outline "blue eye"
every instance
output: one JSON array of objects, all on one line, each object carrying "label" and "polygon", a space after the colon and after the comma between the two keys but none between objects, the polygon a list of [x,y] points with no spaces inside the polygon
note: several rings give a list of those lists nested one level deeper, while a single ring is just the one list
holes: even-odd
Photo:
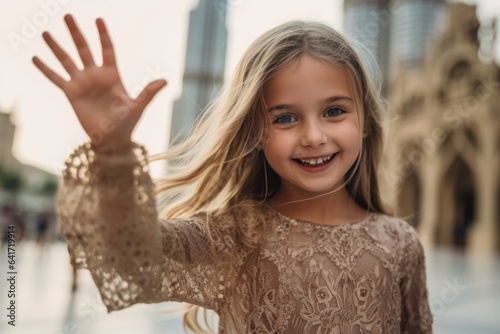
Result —
[{"label": "blue eye", "polygon": [[282,124],[286,124],[291,123],[297,120],[296,119],[294,116],[286,114],[282,115],[281,115],[274,120],[273,123]]},{"label": "blue eye", "polygon": [[345,113],[345,111],[341,109],[336,107],[328,108],[325,114],[330,117],[337,117]]}]

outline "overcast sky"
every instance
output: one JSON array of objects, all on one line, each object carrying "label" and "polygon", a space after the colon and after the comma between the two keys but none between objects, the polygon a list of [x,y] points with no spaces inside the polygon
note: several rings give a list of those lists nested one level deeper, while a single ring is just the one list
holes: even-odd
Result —
[{"label": "overcast sky", "polygon": [[[12,119],[17,127],[13,151],[17,159],[24,163],[34,165],[55,174],[59,173],[68,154],[79,144],[87,139],[63,93],[43,76],[31,63],[32,56],[37,55],[61,74],[66,74],[41,38],[41,33],[47,29],[76,60],[77,54],[63,20],[65,14],[72,13],[89,41],[92,51],[98,62],[100,50],[95,18],[102,17],[106,21],[115,45],[120,73],[128,91],[134,94],[154,78],[165,78],[169,83],[148,107],[133,135],[134,140],[145,145],[151,154],[165,151],[173,101],[181,95],[189,11],[197,5],[198,0],[167,1],[151,0],[118,1],[104,0],[28,0],[18,1],[0,0],[0,110],[7,111],[14,109],[15,113]],[[327,23],[342,32],[342,0],[228,0],[229,5],[227,23],[229,32],[226,65],[226,76],[231,75],[242,53],[257,36],[280,23],[293,19],[315,19]],[[480,4],[480,16],[500,16],[500,0],[478,0]],[[152,166],[153,176],[159,174],[160,165]],[[22,37],[14,42],[15,37]]]}]

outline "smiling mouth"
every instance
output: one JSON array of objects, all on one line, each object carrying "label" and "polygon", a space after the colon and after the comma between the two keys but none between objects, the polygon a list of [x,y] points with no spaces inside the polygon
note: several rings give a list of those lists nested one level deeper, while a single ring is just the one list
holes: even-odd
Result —
[{"label": "smiling mouth", "polygon": [[313,167],[321,166],[326,164],[333,159],[333,157],[338,153],[335,153],[321,158],[313,159],[292,159],[295,161],[300,164],[304,166],[315,166]]}]

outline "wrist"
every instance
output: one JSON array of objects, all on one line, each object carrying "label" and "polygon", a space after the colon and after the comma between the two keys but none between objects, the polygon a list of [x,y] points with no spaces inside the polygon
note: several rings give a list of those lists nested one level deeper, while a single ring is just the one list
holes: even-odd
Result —
[{"label": "wrist", "polygon": [[96,142],[91,142],[91,147],[96,153],[107,154],[117,153],[127,151],[134,147],[134,142],[131,140],[125,140],[127,141],[122,141],[114,143],[106,142],[94,143]]}]

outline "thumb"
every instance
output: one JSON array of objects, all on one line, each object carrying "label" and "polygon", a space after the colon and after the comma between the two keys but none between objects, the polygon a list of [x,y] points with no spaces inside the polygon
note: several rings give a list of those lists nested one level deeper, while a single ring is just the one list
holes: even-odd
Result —
[{"label": "thumb", "polygon": [[158,92],[167,84],[166,80],[162,79],[161,79],[150,82],[137,97],[134,101],[137,106],[137,109],[142,111],[151,101]]}]

